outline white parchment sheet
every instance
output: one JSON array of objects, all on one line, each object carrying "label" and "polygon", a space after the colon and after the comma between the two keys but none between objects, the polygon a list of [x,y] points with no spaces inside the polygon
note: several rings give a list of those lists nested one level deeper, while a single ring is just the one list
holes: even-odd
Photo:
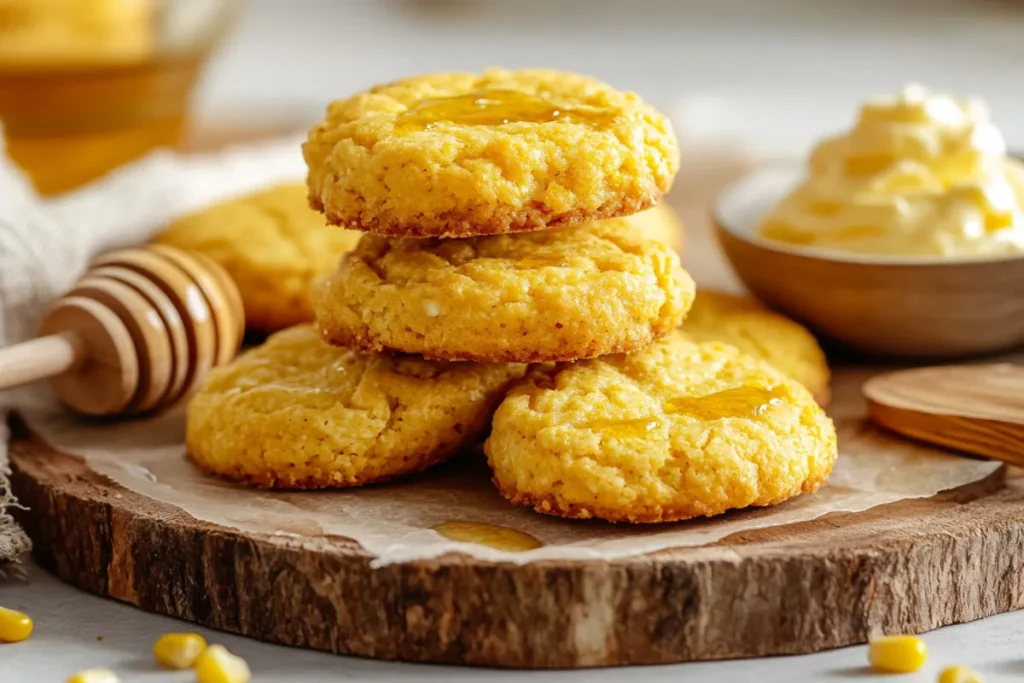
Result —
[{"label": "white parchment sheet", "polygon": [[[145,420],[112,425],[89,424],[63,412],[49,410],[23,411],[30,427],[60,451],[84,457],[89,467],[128,489],[179,508],[198,519],[246,531],[315,539],[324,535],[350,537],[375,557],[375,565],[429,558],[456,551],[489,560],[522,563],[545,559],[611,559],[638,555],[664,549],[708,544],[740,531],[810,520],[834,512],[854,512],[905,499],[925,497],[982,479],[1000,467],[998,463],[958,456],[882,433],[865,421],[859,394],[863,371],[837,372],[833,415],[839,430],[840,456],[829,482],[816,494],[803,496],[771,508],[739,512],[712,519],[659,525],[613,525],[597,521],[576,521],[547,517],[506,502],[491,484],[484,456],[470,452],[424,474],[386,484],[350,490],[306,492],[267,492],[222,481],[204,473],[185,457],[183,412]],[[451,541],[432,529],[450,519],[495,524],[530,533],[545,544],[527,552],[508,552],[477,544]]]}]

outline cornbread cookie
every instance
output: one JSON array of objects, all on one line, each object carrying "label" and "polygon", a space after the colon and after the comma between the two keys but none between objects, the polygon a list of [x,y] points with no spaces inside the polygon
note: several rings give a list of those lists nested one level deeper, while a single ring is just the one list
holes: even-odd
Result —
[{"label": "cornbread cookie", "polygon": [[694,285],[669,247],[646,239],[625,219],[610,219],[575,227],[529,233],[450,240],[395,239],[368,235],[341,261],[338,271],[313,292],[318,324],[327,342],[372,352],[387,351],[421,354],[429,358],[491,362],[524,362],[577,359],[640,349],[679,325],[694,296]]},{"label": "cornbread cookie", "polygon": [[355,246],[362,234],[326,225],[322,217],[307,206],[305,186],[291,183],[221,203],[176,221],[154,241],[189,250],[204,253],[225,267],[240,289],[246,314],[246,325],[253,329],[270,332],[314,319],[309,293],[312,282],[335,268],[340,255]]},{"label": "cornbread cookie", "polygon": [[665,243],[678,252],[682,252],[685,242],[683,225],[677,213],[668,204],[660,203],[654,207],[633,215],[629,217],[630,222],[639,229],[646,238]]},{"label": "cornbread cookie", "polygon": [[462,447],[475,443],[487,426],[492,410],[512,382],[524,375],[527,365],[441,363],[408,357],[368,356],[324,345],[311,325],[303,325],[272,335],[265,344],[212,371],[202,389],[189,402],[187,417],[187,445],[191,458],[203,469],[228,478],[270,488],[353,487],[420,471],[451,456]]},{"label": "cornbread cookie", "polygon": [[687,337],[697,342],[715,341],[727,343],[750,355],[763,359],[789,377],[799,382],[809,389],[821,405],[826,405],[829,399],[829,386],[830,374],[825,355],[812,334],[798,323],[771,311],[753,299],[702,289],[698,293],[681,329]]},{"label": "cornbread cookie", "polygon": [[332,102],[324,121],[312,129],[302,150],[307,163],[311,206],[323,212],[331,223],[388,236],[411,237],[462,237],[544,229],[595,219],[628,215],[650,207],[669,189],[679,166],[677,141],[669,120],[632,93],[621,93],[594,78],[551,70],[512,71],[495,69],[480,75],[461,73],[431,74],[381,85],[346,100]]},{"label": "cornbread cookie", "polygon": [[716,343],[696,344],[675,333],[634,355],[618,355],[550,368],[536,368],[505,399],[496,412],[485,448],[498,488],[513,503],[533,506],[538,512],[572,518],[599,518],[615,522],[663,522],[720,514],[730,509],[777,504],[796,495],[815,491],[827,477],[838,454],[833,424],[804,387],[760,360],[743,354],[734,347]]}]

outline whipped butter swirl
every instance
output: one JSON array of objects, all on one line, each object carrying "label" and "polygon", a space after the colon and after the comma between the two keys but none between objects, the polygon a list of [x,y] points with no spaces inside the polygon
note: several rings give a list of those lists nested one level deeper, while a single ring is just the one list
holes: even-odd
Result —
[{"label": "whipped butter swirl", "polygon": [[1006,156],[1006,146],[1000,131],[991,123],[986,105],[978,100],[961,101],[947,95],[933,94],[921,86],[908,86],[898,97],[868,101],[861,108],[858,122],[848,134],[824,140],[812,151],[806,179],[763,218],[760,228],[762,237],[791,244],[878,255],[935,256],[958,258],[1024,253],[1024,165]]}]

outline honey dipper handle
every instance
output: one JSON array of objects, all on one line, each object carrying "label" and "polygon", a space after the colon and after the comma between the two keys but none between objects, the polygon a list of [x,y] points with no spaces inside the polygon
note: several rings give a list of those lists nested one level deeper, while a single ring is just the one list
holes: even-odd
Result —
[{"label": "honey dipper handle", "polygon": [[8,389],[35,381],[59,375],[74,368],[84,356],[84,350],[81,338],[73,332],[61,332],[0,349],[0,389]]}]

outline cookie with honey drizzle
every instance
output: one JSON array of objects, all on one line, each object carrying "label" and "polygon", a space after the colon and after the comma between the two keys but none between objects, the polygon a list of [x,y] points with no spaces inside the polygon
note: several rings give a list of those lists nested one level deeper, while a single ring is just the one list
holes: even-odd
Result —
[{"label": "cookie with honey drizzle", "polygon": [[330,223],[389,236],[418,237],[459,237],[527,231],[574,224],[586,220],[628,215],[652,207],[671,185],[678,168],[678,144],[668,119],[633,94],[620,92],[591,77],[550,70],[513,71],[493,69],[481,75],[460,73],[430,74],[383,85],[329,106],[325,120],[311,130],[302,150],[307,164],[311,206],[322,211]]},{"label": "cookie with honey drizzle", "polygon": [[662,522],[717,515],[732,509],[776,504],[800,494],[815,491],[828,476],[838,453],[834,425],[804,387],[762,362],[722,343],[693,343],[675,333],[635,354],[612,356],[554,367],[537,367],[508,395],[496,411],[485,449],[497,487],[511,502],[534,507],[538,512],[565,517],[639,523]]},{"label": "cookie with honey drizzle", "polygon": [[692,303],[695,286],[668,245],[647,239],[627,218],[591,222],[580,227],[461,239],[397,239],[368,235],[340,261],[339,269],[313,292],[318,327],[328,342],[369,352],[396,352],[420,354],[428,358],[490,362],[526,362],[572,360],[640,349],[675,329]]},{"label": "cookie with honey drizzle", "polygon": [[476,443],[488,425],[489,417],[511,383],[526,374],[526,365],[430,362],[416,357],[369,356],[323,344],[312,326],[302,325],[272,335],[265,344],[212,371],[201,390],[190,400],[187,413],[186,441],[190,457],[205,470],[227,478],[269,488],[297,489],[359,486],[421,471]]}]

